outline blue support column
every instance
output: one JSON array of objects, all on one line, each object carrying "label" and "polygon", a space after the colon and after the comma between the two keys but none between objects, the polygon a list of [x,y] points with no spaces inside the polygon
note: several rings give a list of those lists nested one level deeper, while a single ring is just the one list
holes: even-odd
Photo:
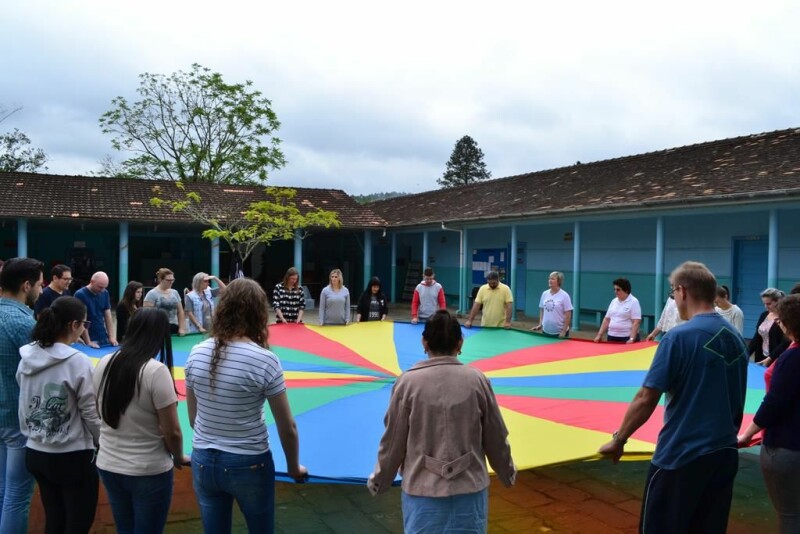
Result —
[{"label": "blue support column", "polygon": [[391,275],[390,298],[392,303],[398,303],[396,285],[397,287],[397,234],[392,232],[391,239]]},{"label": "blue support column", "polygon": [[363,264],[364,268],[363,279],[363,286],[366,287],[372,276],[372,234],[370,230],[366,230],[364,234],[364,255]]},{"label": "blue support column", "polygon": [[576,331],[580,331],[580,289],[581,267],[581,223],[577,220],[574,224],[573,237],[573,275],[572,298],[573,307],[572,324],[572,330]]},{"label": "blue support column", "polygon": [[211,262],[210,273],[211,275],[219,277],[220,273],[220,243],[219,238],[214,238],[211,243]]},{"label": "blue support column", "polygon": [[427,230],[423,232],[423,240],[422,263],[422,267],[423,271],[428,266],[429,258],[429,246],[428,239],[429,233]]},{"label": "blue support column", "polygon": [[516,279],[517,267],[517,226],[512,224],[511,231],[511,248],[509,262],[510,260],[510,266],[509,270],[511,294],[515,301],[512,307],[512,320],[516,320],[516,316],[517,312],[516,307],[516,293],[517,283]]},{"label": "blue support column", "polygon": [[465,314],[468,314],[470,310],[470,304],[469,297],[471,296],[472,286],[471,280],[472,268],[472,252],[469,246],[468,235],[468,229],[465,227],[463,231],[464,263],[464,268],[461,273],[461,277],[463,284],[462,300],[465,306],[460,311]]},{"label": "blue support column", "polygon": [[[665,247],[664,216],[659,216],[656,221],[655,277],[654,306],[654,316],[657,323],[663,304],[664,251]],[[649,325],[646,325],[646,330],[649,329]]]},{"label": "blue support column", "polygon": [[118,293],[120,300],[129,281],[129,224],[126,222],[119,222],[119,280]]},{"label": "blue support column", "polygon": [[17,221],[17,257],[28,257],[28,234],[27,219],[19,218]]},{"label": "blue support column", "polygon": [[294,258],[293,263],[299,274],[298,279],[298,284],[302,285],[303,259],[303,241],[301,233],[301,230],[296,230],[294,237]]},{"label": "blue support column", "polygon": [[768,276],[767,285],[772,288],[776,288],[778,284],[778,265],[779,231],[778,212],[775,208],[769,211],[769,225],[768,248]]}]

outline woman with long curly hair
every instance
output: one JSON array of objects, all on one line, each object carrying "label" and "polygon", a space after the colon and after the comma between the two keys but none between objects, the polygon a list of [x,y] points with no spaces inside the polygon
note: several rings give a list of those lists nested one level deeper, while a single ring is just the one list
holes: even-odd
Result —
[{"label": "woman with long curly hair", "polygon": [[299,440],[295,422],[290,409],[280,360],[268,347],[268,301],[262,288],[253,280],[241,278],[231,282],[221,296],[215,313],[210,338],[193,347],[185,368],[189,421],[194,430],[192,461],[193,486],[199,502],[204,532],[231,533],[232,503],[235,498],[246,520],[249,532],[274,532],[274,465],[264,415],[264,402],[268,401],[285,455],[288,474],[297,480],[302,480],[308,472],[299,462]]},{"label": "woman with long curly hair", "polygon": [[133,315],[128,326],[128,332],[120,350],[100,360],[94,374],[94,385],[98,395],[98,408],[102,422],[97,463],[99,474],[108,495],[118,533],[148,532],[158,533],[163,531],[171,504],[173,481],[173,467],[179,469],[188,462],[183,453],[183,440],[177,412],[177,395],[172,375],[172,352],[169,317],[163,310],[156,308],[141,308]]}]

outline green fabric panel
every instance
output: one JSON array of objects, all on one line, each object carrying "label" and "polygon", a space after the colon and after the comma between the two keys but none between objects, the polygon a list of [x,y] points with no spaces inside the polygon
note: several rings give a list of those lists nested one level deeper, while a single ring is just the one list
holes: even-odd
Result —
[{"label": "green fabric panel", "polygon": [[355,366],[348,363],[326,358],[305,352],[281,347],[282,348],[276,348],[278,357],[281,361],[306,364],[309,366],[304,371],[311,371],[316,367],[320,368],[318,372],[325,372],[325,368],[350,369],[359,374],[371,376],[384,376],[386,375],[371,369]]},{"label": "green fabric panel", "polygon": [[[287,391],[293,415],[297,416],[305,412],[346,397],[380,389],[394,382],[395,378],[369,382],[356,382],[336,387],[288,388]],[[265,418],[268,425],[273,424],[274,420],[268,406],[265,406]]]},{"label": "green fabric panel", "polygon": [[464,364],[492,357],[513,351],[558,343],[562,340],[524,332],[499,328],[485,328],[474,334],[466,337],[462,350],[463,354],[459,358]]}]

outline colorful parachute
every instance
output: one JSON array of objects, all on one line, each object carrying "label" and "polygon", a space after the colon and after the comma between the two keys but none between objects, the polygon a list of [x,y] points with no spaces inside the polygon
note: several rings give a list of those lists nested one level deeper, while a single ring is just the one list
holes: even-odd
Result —
[{"label": "colorful parachute", "polygon": [[[464,329],[465,341],[460,360],[483,371],[490,379],[509,430],[513,456],[520,470],[596,457],[598,447],[608,441],[622,419],[628,405],[641,384],[655,352],[656,343],[618,344],[598,344],[581,340],[559,340],[516,330],[476,328]],[[347,326],[271,325],[269,344],[282,362],[291,405],[300,432],[301,461],[308,467],[312,481],[364,482],[373,468],[392,387],[397,375],[425,357],[420,342],[423,326],[396,322],[369,322]],[[663,418],[663,405],[628,442],[625,456],[633,460],[651,456]],[[748,425],[764,394],[763,369],[751,364],[748,379],[748,400],[744,425]],[[183,366],[193,345],[201,340],[200,336],[174,337],[175,377],[179,392],[185,392]],[[277,472],[285,472],[285,463],[275,427],[266,409]],[[191,449],[191,436],[185,402],[179,404],[186,452]],[[113,349],[84,350],[92,357],[99,357]]]}]

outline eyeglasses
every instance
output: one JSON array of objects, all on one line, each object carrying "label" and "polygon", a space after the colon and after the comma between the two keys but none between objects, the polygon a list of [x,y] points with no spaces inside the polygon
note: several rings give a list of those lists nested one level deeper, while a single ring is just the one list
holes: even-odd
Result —
[{"label": "eyeglasses", "polygon": [[164,281],[169,282],[173,282],[175,281],[174,277],[173,279],[166,279],[165,277]]},{"label": "eyeglasses", "polygon": [[83,323],[84,328],[89,329],[91,326],[92,322],[87,320],[81,321],[82,325]]},{"label": "eyeglasses", "polygon": [[71,277],[68,278],[64,277],[60,277],[60,279],[65,281],[68,282],[72,282],[73,280],[73,278]]}]

